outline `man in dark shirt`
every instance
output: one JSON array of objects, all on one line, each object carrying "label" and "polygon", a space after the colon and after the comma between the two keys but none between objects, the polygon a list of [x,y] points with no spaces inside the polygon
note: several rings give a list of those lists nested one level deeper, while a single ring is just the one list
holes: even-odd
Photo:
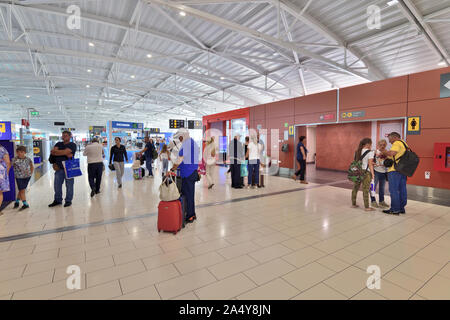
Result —
[{"label": "man in dark shirt", "polygon": [[72,205],[74,179],[67,179],[65,173],[64,168],[62,162],[73,158],[76,152],[77,148],[76,144],[70,141],[72,136],[71,132],[65,130],[62,135],[63,141],[57,143],[51,151],[51,154],[54,160],[53,169],[55,170],[54,183],[54,201],[48,207],[52,207],[63,204],[62,203],[63,198],[62,193],[62,186],[65,181],[66,187],[66,195],[64,207],[68,207]]},{"label": "man in dark shirt", "polygon": [[155,149],[153,142],[154,141],[147,136],[146,136],[144,140],[145,142],[145,148],[138,154],[142,155],[144,153],[146,165],[146,167],[149,172],[149,176],[152,177],[153,177],[152,167],[153,157],[153,152]]}]

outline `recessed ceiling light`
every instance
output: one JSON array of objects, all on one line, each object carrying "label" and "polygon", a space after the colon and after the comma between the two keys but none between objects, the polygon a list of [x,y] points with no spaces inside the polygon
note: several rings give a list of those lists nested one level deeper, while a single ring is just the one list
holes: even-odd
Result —
[{"label": "recessed ceiling light", "polygon": [[222,77],[219,78],[222,80],[226,79],[222,76]]},{"label": "recessed ceiling light", "polygon": [[388,1],[387,4],[388,6],[392,6],[398,4],[398,0],[390,0],[392,1]]},{"label": "recessed ceiling light", "polygon": [[185,15],[186,17],[186,12],[182,11],[181,12],[180,10],[179,15],[184,17]]},{"label": "recessed ceiling light", "polygon": [[152,58],[152,56],[149,52],[149,54],[147,54],[147,58]]},{"label": "recessed ceiling light", "polygon": [[440,66],[445,66],[446,64],[447,63],[443,60],[442,60],[437,64]]},{"label": "recessed ceiling light", "polygon": [[93,71],[91,69],[87,69],[87,72],[90,73]]},{"label": "recessed ceiling light", "polygon": [[30,98],[29,94],[28,96],[27,94],[26,98]]},{"label": "recessed ceiling light", "polygon": [[129,76],[133,79],[137,76],[134,75]]},{"label": "recessed ceiling light", "polygon": [[90,42],[87,44],[91,47],[94,47],[96,45],[92,42]]},{"label": "recessed ceiling light", "polygon": [[90,88],[90,85],[86,85],[86,88]]}]

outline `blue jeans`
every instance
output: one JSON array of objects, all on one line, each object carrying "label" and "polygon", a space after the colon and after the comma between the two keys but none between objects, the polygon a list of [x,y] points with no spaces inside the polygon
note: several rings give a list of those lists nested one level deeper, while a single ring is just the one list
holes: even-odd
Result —
[{"label": "blue jeans", "polygon": [[147,156],[145,162],[146,163],[146,167],[149,172],[149,175],[152,176],[153,176],[152,167],[152,160],[148,160]]},{"label": "blue jeans", "polygon": [[66,195],[65,202],[67,203],[71,203],[73,198],[74,179],[66,179],[64,170],[60,169],[61,170],[55,171],[54,184],[54,190],[55,194],[54,197],[54,201],[57,202],[62,203],[63,198],[62,191],[62,186],[65,181],[66,187]]},{"label": "blue jeans", "polygon": [[[248,169],[248,185],[258,185],[259,183],[259,167],[260,161],[259,159],[257,160],[249,160]],[[254,178],[253,180],[253,176],[254,174]]]},{"label": "blue jeans", "polygon": [[400,211],[404,211],[407,203],[407,190],[406,185],[407,177],[404,175],[396,171],[388,172],[389,186],[389,190],[391,198],[391,210],[396,212]]},{"label": "blue jeans", "polygon": [[[383,202],[384,201],[384,197],[386,180],[386,173],[381,173],[374,170],[375,175],[374,180],[374,184],[375,190],[378,184],[379,194],[379,202]],[[371,201],[374,202],[376,201],[376,198],[371,196]]]},{"label": "blue jeans", "polygon": [[181,192],[185,198],[186,219],[188,219],[194,216],[196,216],[195,211],[195,191],[196,175],[196,171],[194,171],[190,176],[182,178],[182,183]]}]

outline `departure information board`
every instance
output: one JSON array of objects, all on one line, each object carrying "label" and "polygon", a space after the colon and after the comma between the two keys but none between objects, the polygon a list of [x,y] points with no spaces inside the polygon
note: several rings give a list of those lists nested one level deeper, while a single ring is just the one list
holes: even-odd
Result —
[{"label": "departure information board", "polygon": [[170,119],[169,122],[169,127],[170,129],[174,129],[185,128],[185,122],[184,120]]},{"label": "departure information board", "polygon": [[202,121],[200,120],[188,120],[188,129],[202,129],[203,125],[202,127]]}]

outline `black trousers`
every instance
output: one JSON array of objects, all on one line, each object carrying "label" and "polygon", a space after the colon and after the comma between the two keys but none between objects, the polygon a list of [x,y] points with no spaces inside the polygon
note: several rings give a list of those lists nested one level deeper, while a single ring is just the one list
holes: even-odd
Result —
[{"label": "black trousers", "polygon": [[101,183],[103,170],[103,163],[101,162],[99,163],[94,163],[88,164],[88,178],[90,187],[92,191],[99,192],[100,190]]},{"label": "black trousers", "polygon": [[305,180],[306,166],[306,160],[298,160],[300,163],[300,168],[295,174],[296,176],[300,176],[300,180],[303,181]]},{"label": "black trousers", "polygon": [[240,171],[241,165],[239,164],[230,164],[231,172],[232,187],[235,188],[243,185],[243,178],[241,178]]}]

